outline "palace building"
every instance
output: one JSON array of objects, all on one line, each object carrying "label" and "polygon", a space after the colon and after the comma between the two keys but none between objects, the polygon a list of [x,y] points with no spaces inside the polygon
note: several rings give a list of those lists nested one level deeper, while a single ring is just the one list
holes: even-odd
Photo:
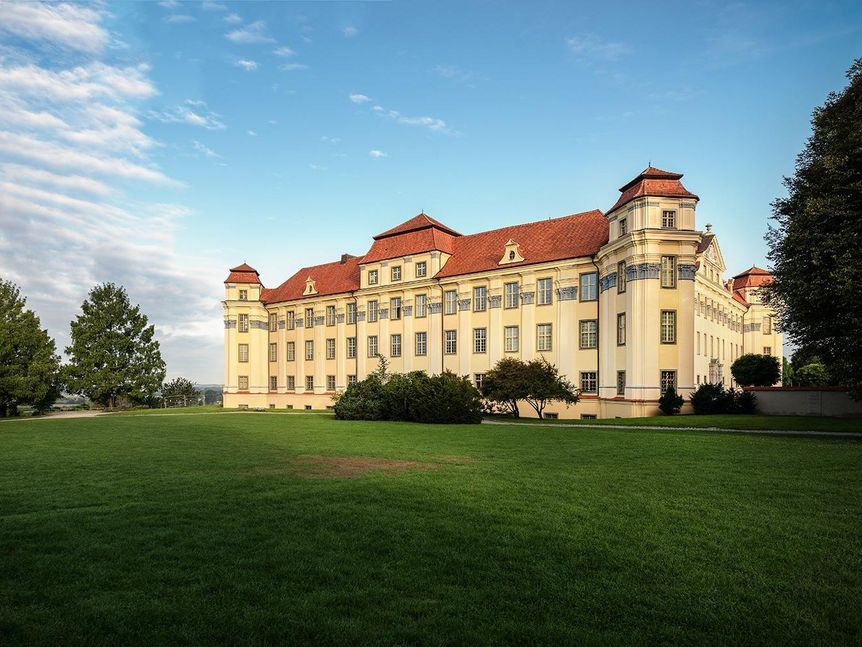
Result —
[{"label": "palace building", "polygon": [[503,357],[545,357],[582,390],[580,402],[570,407],[554,402],[545,411],[552,417],[624,417],[654,415],[661,392],[672,384],[684,396],[704,383],[732,384],[730,364],[743,353],[782,355],[782,338],[757,291],[773,277],[755,266],[727,280],[720,247],[710,225],[699,231],[695,218],[698,197],[683,186],[680,174],[649,167],[620,189],[621,195],[607,212],[595,210],[472,234],[462,234],[423,213],[376,235],[364,256],[342,255],[338,261],[300,269],[277,287],[265,288],[256,269],[246,264],[232,268],[225,282],[224,407],[325,409],[334,395],[376,369],[378,354],[387,358],[392,372],[449,370],[481,384],[484,374]]}]

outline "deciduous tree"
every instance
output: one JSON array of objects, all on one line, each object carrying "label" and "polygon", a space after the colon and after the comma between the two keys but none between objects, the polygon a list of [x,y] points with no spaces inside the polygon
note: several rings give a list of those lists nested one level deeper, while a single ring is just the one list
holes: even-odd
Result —
[{"label": "deciduous tree", "polygon": [[543,418],[543,410],[549,402],[563,402],[568,405],[577,403],[579,399],[578,390],[564,377],[560,375],[557,367],[543,358],[537,358],[527,363],[525,367],[525,379],[527,386],[527,392],[524,399],[536,410],[538,418]]},{"label": "deciduous tree", "polygon": [[495,367],[487,372],[482,384],[481,393],[486,400],[498,404],[515,417],[519,417],[518,401],[525,399],[528,393],[528,388],[526,380],[526,365],[521,359],[507,357],[498,361]]},{"label": "deciduous tree", "polygon": [[741,356],[735,360],[731,366],[731,373],[738,384],[745,386],[771,386],[779,380],[780,372],[778,359],[774,356],[749,353]]}]

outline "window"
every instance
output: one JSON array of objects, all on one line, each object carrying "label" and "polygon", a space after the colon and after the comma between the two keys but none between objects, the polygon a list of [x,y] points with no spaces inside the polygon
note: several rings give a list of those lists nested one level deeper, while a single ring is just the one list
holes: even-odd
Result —
[{"label": "window", "polygon": [[357,347],[356,342],[356,337],[348,337],[346,340],[346,351],[348,359],[352,359],[356,358]]},{"label": "window", "polygon": [[478,374],[474,374],[474,383],[477,389],[481,391],[485,378],[485,374],[481,373],[476,373]]},{"label": "window", "polygon": [[390,337],[390,357],[401,357],[401,349],[402,339],[400,334],[392,334]]},{"label": "window", "polygon": [[580,301],[593,301],[597,300],[597,273],[593,272],[594,273],[584,273],[580,275]]},{"label": "window", "polygon": [[378,303],[376,300],[372,300],[367,303],[368,313],[368,322],[376,322],[378,319]]},{"label": "window", "polygon": [[626,261],[619,261],[617,268],[617,289],[618,293],[625,293],[627,285],[626,282],[627,281],[626,274]]},{"label": "window", "polygon": [[668,229],[672,229],[676,228],[676,210],[664,210],[662,213],[662,228]]},{"label": "window", "polygon": [[593,371],[581,372],[580,377],[581,392],[586,393],[593,394],[597,393],[597,372]]},{"label": "window", "polygon": [[427,295],[423,294],[415,295],[415,317],[427,317]]},{"label": "window", "polygon": [[457,350],[457,330],[446,330],[445,333],[445,343],[444,350],[445,354],[456,354]]},{"label": "window", "polygon": [[313,340],[305,340],[305,360],[313,360],[314,351],[313,348],[314,344]]},{"label": "window", "polygon": [[247,301],[248,299],[248,290],[246,289],[240,289],[239,292],[239,300],[243,301]]},{"label": "window", "polygon": [[696,355],[701,355],[701,333],[697,331],[696,336]]},{"label": "window", "polygon": [[326,359],[330,360],[335,359],[336,353],[336,340],[333,338],[327,338],[326,341]]},{"label": "window", "polygon": [[504,350],[507,352],[517,352],[519,349],[519,326],[506,326],[504,329]]},{"label": "window", "polygon": [[519,287],[518,283],[513,282],[511,283],[506,283],[504,287],[505,301],[504,307],[508,309],[517,308],[519,304]]},{"label": "window", "polygon": [[590,349],[597,348],[597,320],[582,320],[579,322],[580,326],[579,345],[581,349]]},{"label": "window", "polygon": [[238,376],[238,389],[242,391],[248,391],[248,376]]},{"label": "window", "polygon": [[286,354],[287,358],[287,361],[295,361],[295,342],[290,340],[287,344],[287,350]]},{"label": "window", "polygon": [[668,389],[672,388],[676,390],[676,370],[662,370],[660,373],[660,388],[662,393],[665,393]]},{"label": "window", "polygon": [[269,332],[277,332],[277,313],[269,313]]},{"label": "window", "polygon": [[473,331],[474,348],[473,353],[485,353],[487,349],[487,328],[475,328]]},{"label": "window", "polygon": [[368,281],[369,285],[377,285],[379,280],[378,270],[369,270],[368,277]]},{"label": "window", "polygon": [[762,322],[762,331],[761,329],[762,334],[767,335],[771,334],[771,327],[772,329],[771,320],[771,316],[764,316]]},{"label": "window", "polygon": [[597,419],[597,415],[595,414],[581,414],[580,419],[585,420],[593,420]]},{"label": "window", "polygon": [[391,281],[401,281],[401,269],[402,269],[400,265],[391,267]]},{"label": "window", "polygon": [[626,378],[626,373],[623,369],[623,371],[617,371],[617,390],[616,392],[618,396],[625,396]]},{"label": "window", "polygon": [[277,362],[277,343],[269,343],[269,362]]},{"label": "window", "polygon": [[269,381],[269,390],[272,391],[277,391],[277,376],[270,376]]},{"label": "window", "polygon": [[402,301],[401,297],[392,297],[390,300],[390,307],[389,316],[391,320],[400,320],[402,315]]},{"label": "window", "polygon": [[238,362],[249,362],[249,348],[248,344],[238,344]]},{"label": "window", "polygon": [[334,326],[336,322],[336,313],[334,305],[327,305],[326,308],[326,322],[325,322],[327,326]]},{"label": "window", "polygon": [[552,278],[542,278],[537,281],[537,293],[538,305],[547,305],[552,303]]},{"label": "window", "polygon": [[444,314],[455,314],[457,311],[457,292],[454,290],[447,290],[444,294]]},{"label": "window", "polygon": [[619,221],[619,237],[623,236],[627,234],[627,219],[624,218]]},{"label": "window", "polygon": [[249,328],[249,316],[246,314],[238,314],[238,332],[248,332]]},{"label": "window", "polygon": [[347,303],[347,324],[356,324],[356,303]]},{"label": "window", "polygon": [[305,379],[305,386],[306,390],[313,390],[314,388],[314,382],[313,375],[308,375]]},{"label": "window", "polygon": [[676,310],[661,310],[661,343],[666,344],[672,344],[676,343]]},{"label": "window", "polygon": [[481,287],[475,287],[473,291],[473,307],[474,311],[479,312],[485,311],[487,307],[487,288],[483,286]]},{"label": "window", "polygon": [[513,250],[511,251],[509,251],[509,255],[508,257],[510,261],[511,261],[515,260],[516,256],[516,252]]},{"label": "window", "polygon": [[415,269],[415,276],[418,278],[425,277],[427,274],[427,265],[426,261],[416,262]]},{"label": "window", "polygon": [[314,323],[314,312],[313,308],[305,308],[305,316],[304,327],[309,328],[313,327]]},{"label": "window", "polygon": [[288,330],[295,330],[295,311],[289,311],[286,315],[286,326]]},{"label": "window", "polygon": [[348,375],[347,378],[347,385],[349,386],[357,384],[357,376],[355,375]]},{"label": "window", "polygon": [[375,334],[374,336],[368,336],[367,343],[368,357],[374,357],[378,355],[378,338]]},{"label": "window", "polygon": [[617,316],[617,345],[626,345],[626,313],[619,313]]},{"label": "window", "polygon": [[550,351],[552,347],[552,324],[549,323],[537,324],[537,351]]},{"label": "window", "polygon": [[555,412],[543,412],[543,417],[547,419],[558,419],[559,417],[559,413]]},{"label": "window", "polygon": [[336,379],[334,375],[326,375],[326,388],[327,392],[334,392],[336,389]]},{"label": "window", "polygon": [[676,257],[672,256],[661,256],[661,288],[676,288]]},{"label": "window", "polygon": [[427,354],[427,332],[416,332],[415,335],[415,355],[419,356],[423,356]]},{"label": "window", "polygon": [[772,348],[768,346],[764,347],[763,348],[763,355],[772,355]]},{"label": "window", "polygon": [[293,391],[291,390],[295,390],[295,376],[291,375],[287,376],[287,389]]}]

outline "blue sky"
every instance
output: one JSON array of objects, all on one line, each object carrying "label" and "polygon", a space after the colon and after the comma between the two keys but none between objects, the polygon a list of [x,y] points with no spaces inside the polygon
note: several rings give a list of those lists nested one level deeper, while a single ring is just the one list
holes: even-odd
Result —
[{"label": "blue sky", "polygon": [[228,267],[246,260],[259,269],[266,285],[276,285],[303,265],[334,260],[341,252],[364,253],[372,236],[423,210],[464,233],[612,205],[619,187],[648,164],[685,173],[684,184],[699,196],[698,225],[714,224],[731,274],[766,261],[764,237],[770,207],[808,134],[811,110],[845,82],[844,72],[862,52],[862,5],[856,2],[695,3],[453,2],[250,3],[170,2],[0,5],[0,275],[18,282],[60,347],[68,343],[68,325],[90,285],[103,281],[122,282],[156,325],[171,376],[184,375],[200,382],[221,382],[221,285]]}]

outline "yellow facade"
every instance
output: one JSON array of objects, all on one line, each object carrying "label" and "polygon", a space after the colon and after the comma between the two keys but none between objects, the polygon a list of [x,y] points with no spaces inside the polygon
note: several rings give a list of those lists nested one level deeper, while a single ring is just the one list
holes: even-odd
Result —
[{"label": "yellow facade", "polygon": [[[435,249],[367,262],[358,259],[358,281],[354,289],[324,296],[311,267],[302,293],[283,301],[272,301],[253,274],[232,272],[225,286],[225,407],[323,409],[354,380],[361,380],[377,367],[377,352],[387,358],[392,372],[449,370],[477,381],[504,356],[528,359],[543,355],[576,385],[584,387],[580,402],[572,407],[553,403],[545,411],[563,418],[587,416],[624,417],[656,414],[661,387],[671,379],[683,396],[704,381],[731,383],[729,365],[741,353],[769,351],[780,358],[783,340],[753,287],[734,292],[722,281],[723,263],[715,236],[695,227],[696,197],[639,195],[605,214],[606,241],[590,255],[532,263],[528,246],[522,262],[517,241],[499,239],[500,264],[458,276],[439,276],[451,259],[450,251]],[[494,239],[490,231],[481,240]]]}]

